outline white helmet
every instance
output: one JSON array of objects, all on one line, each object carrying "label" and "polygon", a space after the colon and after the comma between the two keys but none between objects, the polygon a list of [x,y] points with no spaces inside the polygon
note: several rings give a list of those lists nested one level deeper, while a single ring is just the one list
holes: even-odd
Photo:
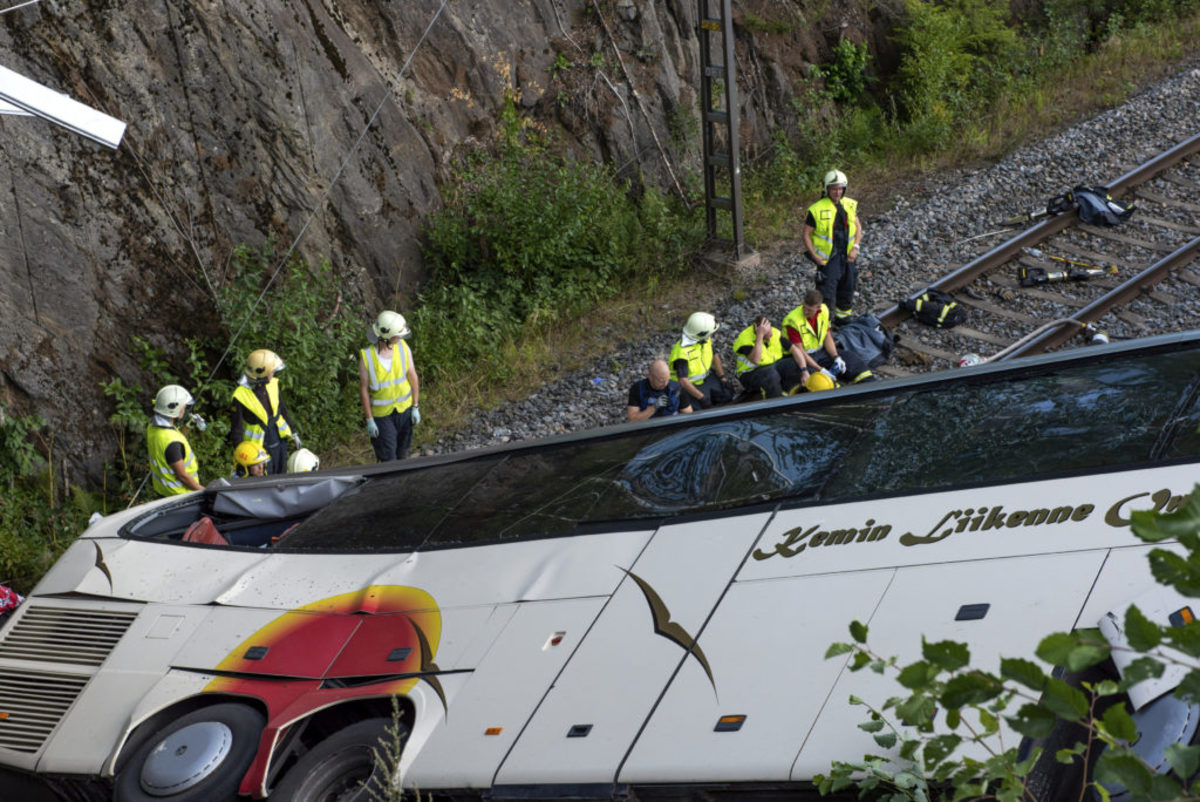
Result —
[{"label": "white helmet", "polygon": [[683,329],[683,335],[698,342],[707,341],[719,327],[713,315],[705,312],[695,312],[688,319]]},{"label": "white helmet", "polygon": [[981,356],[975,353],[967,353],[960,358],[957,364],[958,368],[967,367],[983,364],[984,361]]},{"label": "white helmet", "polygon": [[250,353],[246,361],[244,372],[247,378],[253,381],[264,381],[273,371],[277,372],[285,367],[283,361],[277,354],[267,349],[259,349]]},{"label": "white helmet", "polygon": [[847,186],[847,178],[845,174],[838,170],[831,170],[824,175],[824,184],[826,189],[832,186],[836,186],[844,188]]},{"label": "white helmet", "polygon": [[301,448],[289,456],[287,462],[287,473],[305,472],[318,470],[320,466],[320,460],[313,452],[306,448]]},{"label": "white helmet", "polygon": [[393,311],[382,311],[372,326],[372,331],[379,340],[390,340],[395,337],[405,338],[409,336],[411,332],[403,315]]},{"label": "white helmet", "polygon": [[184,412],[193,402],[193,398],[187,390],[178,385],[167,385],[160,389],[155,397],[154,408],[155,413],[174,419],[181,416]]}]

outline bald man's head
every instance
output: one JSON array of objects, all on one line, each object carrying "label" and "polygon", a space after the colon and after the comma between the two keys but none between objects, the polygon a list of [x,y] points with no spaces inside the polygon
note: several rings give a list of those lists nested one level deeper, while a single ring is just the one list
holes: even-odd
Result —
[{"label": "bald man's head", "polygon": [[661,390],[668,386],[669,378],[669,369],[665,360],[657,359],[651,363],[648,374],[648,379],[652,388],[656,390]]}]

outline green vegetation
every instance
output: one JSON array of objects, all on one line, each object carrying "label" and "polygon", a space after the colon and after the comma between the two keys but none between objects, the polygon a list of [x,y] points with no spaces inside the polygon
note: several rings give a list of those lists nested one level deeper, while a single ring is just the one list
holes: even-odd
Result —
[{"label": "green vegetation", "polygon": [[[1129,647],[1110,645],[1096,629],[1050,634],[1041,640],[1036,655],[1046,664],[1066,669],[1059,677],[1030,659],[1001,657],[998,674],[972,666],[968,645],[954,641],[922,642],[922,659],[901,667],[869,650],[867,626],[855,621],[849,629],[853,642],[832,644],[826,658],[850,654],[850,671],[894,672],[903,691],[876,707],[854,697],[849,702],[866,707],[870,719],[859,725],[883,749],[897,752],[899,761],[868,754],[861,761],[835,762],[828,774],[815,779],[822,794],[843,794],[852,788],[862,797],[900,802],[929,802],[933,800],[994,799],[1004,802],[1038,799],[1052,781],[1048,774],[1075,784],[1061,789],[1068,797],[1109,799],[1113,785],[1125,786],[1134,802],[1194,798],[1200,790],[1200,745],[1177,744],[1166,747],[1166,771],[1160,774],[1131,748],[1139,734],[1124,692],[1145,678],[1160,677],[1168,664],[1190,669],[1172,695],[1188,704],[1200,703],[1200,670],[1186,660],[1200,658],[1200,621],[1161,627],[1133,606],[1126,613],[1123,626]],[[1200,485],[1176,512],[1133,512],[1133,533],[1149,544],[1175,538],[1184,550],[1153,549],[1148,556],[1154,579],[1191,598],[1200,595]],[[1101,667],[1114,651],[1128,648],[1141,655],[1119,677]],[[1000,734],[1001,719],[1034,744],[1027,756],[1016,743],[1005,743]],[[1185,656],[1183,660],[1163,649],[1172,649]]]},{"label": "green vegetation", "polygon": [[757,245],[796,234],[803,205],[793,204],[796,194],[817,196],[821,173],[834,165],[850,170],[860,188],[896,176],[895,164],[909,165],[907,171],[997,156],[1030,136],[1038,136],[1090,109],[1123,101],[1142,78],[1173,68],[1198,38],[1200,0],[1045,0],[1039,11],[1017,21],[1009,16],[1007,5],[981,0],[906,0],[893,30],[900,57],[894,75],[873,73],[873,59],[864,46],[843,40],[837,44],[829,61],[815,69],[800,86],[795,103],[796,125],[777,134],[771,153],[747,166],[744,180],[748,238]]},{"label": "green vegetation", "polygon": [[472,153],[459,166],[454,182],[445,189],[446,209],[430,218],[426,226],[428,279],[413,317],[413,345],[424,378],[443,386],[464,375],[483,377],[490,383],[507,381],[518,368],[511,351],[525,335],[560,327],[639,281],[657,281],[684,274],[689,256],[703,240],[703,220],[697,209],[690,209],[652,187],[635,188],[608,169],[554,150],[546,138],[527,125],[509,102],[497,151]]},{"label": "green vegetation", "polygon": [[46,431],[46,421],[37,415],[12,416],[0,405],[0,584],[6,584],[23,593],[27,592],[79,532],[91,514],[100,510],[102,500],[96,495],[83,492],[79,487],[67,487],[56,475],[53,467],[56,460],[52,435]]}]

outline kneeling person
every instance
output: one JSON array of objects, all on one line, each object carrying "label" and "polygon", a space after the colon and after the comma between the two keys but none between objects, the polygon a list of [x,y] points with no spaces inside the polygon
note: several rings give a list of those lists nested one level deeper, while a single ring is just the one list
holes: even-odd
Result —
[{"label": "kneeling person", "polygon": [[875,379],[866,363],[855,353],[848,349],[838,349],[831,332],[830,315],[820,290],[812,289],[806,293],[802,305],[790,311],[783,321],[784,330],[788,338],[793,359],[802,371],[802,381],[807,382],[810,371],[828,371],[845,383],[855,383]]},{"label": "kneeling person", "polygon": [[789,392],[803,380],[799,366],[791,359],[784,359],[783,337],[779,330],[773,327],[767,315],[759,315],[735,340],[733,345],[736,361],[736,370],[739,381],[749,392],[760,391],[767,398],[775,398]]},{"label": "kneeling person", "polygon": [[693,409],[705,409],[730,402],[733,398],[733,394],[726,385],[724,367],[718,354],[714,351],[711,338],[718,326],[711,313],[697,312],[690,316],[682,331],[682,337],[673,345],[669,358],[669,364],[684,393],[689,397]]},{"label": "kneeling person", "polygon": [[630,388],[627,405],[627,420],[631,422],[648,420],[654,417],[663,417],[679,413],[692,413],[692,408],[689,396],[683,393],[678,382],[671,380],[666,361],[659,359],[651,363],[647,377],[636,382]]}]

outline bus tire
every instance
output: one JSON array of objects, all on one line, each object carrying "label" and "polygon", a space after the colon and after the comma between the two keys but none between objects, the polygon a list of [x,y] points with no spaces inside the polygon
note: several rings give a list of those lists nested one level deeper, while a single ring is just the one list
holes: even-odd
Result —
[{"label": "bus tire", "polygon": [[[392,740],[392,719],[379,717],[359,722],[336,732],[319,743],[299,758],[268,796],[287,802],[316,802],[335,798],[342,802],[361,802],[389,798],[387,786],[389,770],[376,757]],[[402,724],[396,723],[401,744],[407,735],[408,729]]]},{"label": "bus tire", "polygon": [[266,718],[258,711],[244,704],[220,703],[196,710],[176,720],[141,742],[116,776],[114,802],[234,802],[241,781],[256,755]]}]

